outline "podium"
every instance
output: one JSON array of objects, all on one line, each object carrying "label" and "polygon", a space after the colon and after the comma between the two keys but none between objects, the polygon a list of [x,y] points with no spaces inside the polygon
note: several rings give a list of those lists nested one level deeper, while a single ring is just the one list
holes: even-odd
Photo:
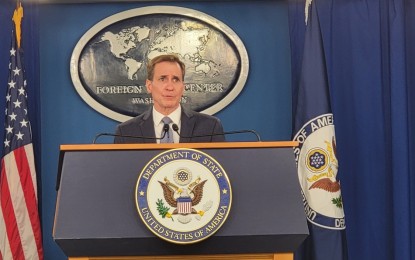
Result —
[{"label": "podium", "polygon": [[[53,238],[70,260],[96,260],[181,259],[276,259],[287,260],[293,258],[293,253],[308,234],[308,230],[292,148],[296,146],[296,142],[247,142],[156,144],[109,144],[61,145],[57,183],[57,197],[53,233]],[[141,171],[150,160],[162,152],[179,148],[196,149],[213,157],[225,170],[232,186],[232,206],[226,222],[214,235],[198,243],[182,245],[167,242],[154,235],[142,222],[136,208],[134,194],[137,181]]]}]

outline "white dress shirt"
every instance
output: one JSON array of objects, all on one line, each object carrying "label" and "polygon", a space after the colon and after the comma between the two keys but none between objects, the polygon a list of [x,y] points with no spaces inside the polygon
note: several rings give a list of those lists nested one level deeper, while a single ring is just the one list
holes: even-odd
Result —
[{"label": "white dress shirt", "polygon": [[[155,134],[157,138],[160,138],[162,133],[164,124],[161,120],[166,116],[156,111],[154,107],[153,108],[153,120],[154,124]],[[171,114],[167,115],[172,121],[169,126],[172,128],[172,125],[175,124],[180,128],[181,118],[181,106],[179,106],[176,110],[171,113]],[[179,143],[180,138],[177,132],[173,131],[173,137],[174,143]],[[157,139],[157,143],[160,143],[160,139]]]}]

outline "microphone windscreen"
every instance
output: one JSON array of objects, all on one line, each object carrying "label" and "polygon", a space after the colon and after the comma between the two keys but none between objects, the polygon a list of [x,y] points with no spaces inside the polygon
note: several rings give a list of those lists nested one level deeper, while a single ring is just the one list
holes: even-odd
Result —
[{"label": "microphone windscreen", "polygon": [[180,128],[176,125],[178,124],[173,124],[172,127],[172,128],[176,133],[179,129]]}]

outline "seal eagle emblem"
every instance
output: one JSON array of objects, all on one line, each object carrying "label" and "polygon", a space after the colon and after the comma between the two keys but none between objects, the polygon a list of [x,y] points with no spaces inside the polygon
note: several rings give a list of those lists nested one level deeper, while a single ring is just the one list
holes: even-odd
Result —
[{"label": "seal eagle emblem", "polygon": [[167,177],[164,178],[164,182],[159,181],[160,184],[163,190],[164,197],[166,201],[169,205],[176,209],[170,214],[170,218],[173,215],[179,215],[179,222],[186,223],[192,220],[189,218],[184,217],[189,214],[199,214],[198,219],[205,214],[203,213],[211,207],[207,206],[213,202],[208,201],[204,208],[205,210],[198,211],[192,206],[197,206],[201,202],[203,195],[203,188],[207,180],[201,181],[201,178],[199,177],[186,188],[183,180],[190,180],[191,176],[190,170],[180,169],[175,176],[183,176],[174,178],[175,182],[182,187],[177,186],[169,181]]},{"label": "seal eagle emblem", "polygon": [[[230,183],[225,171],[217,161],[205,153],[192,149],[173,149],[162,153],[153,158],[143,169],[137,182],[136,191],[136,202],[139,215],[148,229],[161,238],[170,242],[181,244],[193,243],[201,241],[214,234],[223,224],[226,220],[230,210],[232,195]],[[207,189],[210,193],[204,193]]]}]

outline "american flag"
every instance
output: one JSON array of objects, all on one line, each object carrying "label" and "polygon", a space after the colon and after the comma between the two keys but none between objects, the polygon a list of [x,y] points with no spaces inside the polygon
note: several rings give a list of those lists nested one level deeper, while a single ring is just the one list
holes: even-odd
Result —
[{"label": "american flag", "polygon": [[23,9],[20,3],[14,13],[13,18],[14,24],[10,54],[9,73],[6,97],[5,126],[3,149],[3,156],[1,162],[0,189],[0,259],[10,260],[31,259],[29,260],[43,259],[43,254],[41,232],[38,209],[36,172],[34,162],[34,157],[31,134],[31,128],[27,111],[27,102],[26,83],[22,61],[22,50],[20,47],[20,26],[23,15]]}]

